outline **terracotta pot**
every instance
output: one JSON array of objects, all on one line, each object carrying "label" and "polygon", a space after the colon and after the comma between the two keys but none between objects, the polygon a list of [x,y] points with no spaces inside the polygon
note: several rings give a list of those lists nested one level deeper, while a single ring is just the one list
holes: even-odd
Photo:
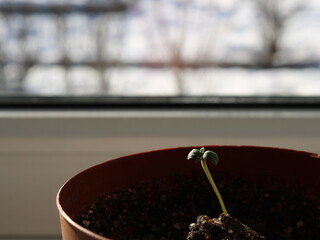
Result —
[{"label": "terracotta pot", "polygon": [[[122,157],[108,161],[90,168],[80,173],[69,180],[62,186],[57,196],[57,206],[59,211],[63,240],[96,239],[107,239],[88,230],[75,223],[72,219],[75,215],[79,214],[82,209],[96,199],[100,194],[111,192],[123,188],[140,181],[174,175],[177,172],[187,174],[196,169],[200,169],[198,164],[186,160],[187,153],[193,148],[201,148],[199,146],[193,147],[174,148],[141,153]],[[221,160],[219,164],[215,169],[215,174],[224,173],[237,174],[246,178],[251,178],[261,174],[273,176],[286,183],[291,184],[301,184],[312,198],[320,202],[320,176],[319,172],[320,166],[320,160],[317,154],[284,149],[248,146],[205,146],[206,149],[211,149],[218,153]]]}]

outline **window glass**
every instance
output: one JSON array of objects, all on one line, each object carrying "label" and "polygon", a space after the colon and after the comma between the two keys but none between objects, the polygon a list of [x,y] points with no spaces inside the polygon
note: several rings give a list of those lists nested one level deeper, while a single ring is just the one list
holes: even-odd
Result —
[{"label": "window glass", "polygon": [[92,1],[32,0],[0,0],[0,93],[1,97],[20,96],[50,96],[63,97],[67,96],[148,97],[193,97],[214,96],[218,97],[233,96],[277,96],[312,97],[320,95],[320,70],[319,66],[320,54],[320,2],[316,0],[184,0],[99,0]]}]

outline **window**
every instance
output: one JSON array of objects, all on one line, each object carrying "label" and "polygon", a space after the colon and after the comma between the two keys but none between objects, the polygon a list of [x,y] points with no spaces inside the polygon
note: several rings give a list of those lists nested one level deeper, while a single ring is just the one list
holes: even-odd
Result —
[{"label": "window", "polygon": [[319,106],[320,81],[319,76],[320,47],[318,40],[320,33],[320,4],[316,1],[288,0],[284,1],[244,0],[148,0],[54,1],[34,1],[2,0],[0,4],[0,103],[4,106],[46,106],[83,106],[87,105],[106,106],[127,106],[133,104],[140,106],[219,106],[223,104],[227,106]]}]

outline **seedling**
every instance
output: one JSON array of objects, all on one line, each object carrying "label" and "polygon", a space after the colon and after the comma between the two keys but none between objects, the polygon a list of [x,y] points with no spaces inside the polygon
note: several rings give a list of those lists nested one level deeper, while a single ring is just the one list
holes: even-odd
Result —
[{"label": "seedling", "polygon": [[223,200],[215,183],[207,166],[206,160],[212,163],[213,165],[217,165],[219,160],[218,155],[214,152],[209,150],[205,151],[206,150],[202,147],[199,151],[199,149],[194,149],[189,152],[187,159],[190,160],[195,160],[196,163],[201,162],[201,165],[213,189],[218,199],[223,212],[225,215],[229,215],[226,208]]}]

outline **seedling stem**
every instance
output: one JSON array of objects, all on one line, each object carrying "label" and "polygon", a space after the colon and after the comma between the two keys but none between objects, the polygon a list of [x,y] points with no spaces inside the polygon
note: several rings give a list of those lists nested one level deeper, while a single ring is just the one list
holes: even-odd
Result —
[{"label": "seedling stem", "polygon": [[201,165],[211,185],[218,199],[221,206],[222,210],[225,215],[228,215],[228,213],[223,200],[219,191],[213,179],[207,166],[205,158],[201,160]]}]

